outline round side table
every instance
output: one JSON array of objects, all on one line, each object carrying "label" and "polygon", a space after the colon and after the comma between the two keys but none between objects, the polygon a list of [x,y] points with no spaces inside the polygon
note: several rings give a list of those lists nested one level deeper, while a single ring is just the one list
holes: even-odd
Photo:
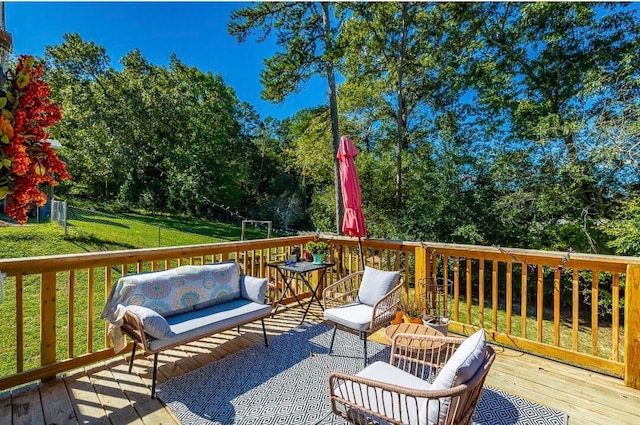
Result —
[{"label": "round side table", "polygon": [[[400,334],[429,335],[439,337],[445,337],[442,333],[432,328],[422,324],[406,323],[400,323],[402,324],[391,325],[386,327],[384,333],[389,342],[392,342],[395,335]],[[442,343],[434,341],[431,345],[427,346],[422,345],[413,347],[413,348],[424,349],[433,349],[442,345]]]}]

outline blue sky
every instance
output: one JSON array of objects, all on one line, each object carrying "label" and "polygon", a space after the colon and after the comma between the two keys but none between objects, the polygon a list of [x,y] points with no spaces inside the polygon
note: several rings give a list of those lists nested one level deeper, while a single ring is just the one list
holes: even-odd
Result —
[{"label": "blue sky", "polygon": [[258,44],[252,38],[241,44],[227,34],[230,11],[250,4],[235,2],[109,2],[5,2],[6,30],[13,35],[13,55],[26,54],[43,56],[46,45],[56,45],[62,43],[64,33],[77,33],[86,41],[92,41],[106,48],[113,65],[117,67],[120,59],[128,52],[137,48],[149,62],[159,65],[167,65],[170,54],[175,53],[182,62],[206,72],[222,75],[225,82],[235,90],[238,98],[251,104],[263,118],[270,116],[281,119],[292,115],[301,109],[327,103],[326,81],[317,77],[311,80],[301,93],[289,97],[281,104],[274,104],[260,99],[261,86],[259,74],[263,67],[263,60],[273,55],[277,48],[273,38]]}]

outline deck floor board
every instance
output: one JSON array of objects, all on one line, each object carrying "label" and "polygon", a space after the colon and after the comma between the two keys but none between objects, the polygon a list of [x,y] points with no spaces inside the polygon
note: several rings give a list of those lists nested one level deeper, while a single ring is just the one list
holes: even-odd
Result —
[{"label": "deck floor board", "polygon": [[0,425],[12,425],[12,397],[10,391],[5,391],[0,394]]},{"label": "deck floor board", "polygon": [[67,392],[64,381],[60,379],[40,384],[39,389],[43,412],[44,419],[47,424],[70,424],[76,421],[75,415],[71,401]]},{"label": "deck floor board", "polygon": [[[64,374],[54,381],[26,386],[0,395],[0,424],[42,423],[119,424],[126,423],[150,425],[174,425],[179,423],[170,411],[158,400],[149,398],[153,357],[137,353],[132,374],[128,373],[129,351],[122,356]],[[605,423],[609,425],[635,425],[640,423],[640,391],[624,387],[622,380],[505,348],[496,347],[497,358],[486,380],[486,384],[569,414],[571,424],[593,425]],[[161,353],[159,357],[158,383],[193,370],[253,345],[264,343],[260,323],[256,322],[242,327],[239,335],[235,329],[216,335]],[[268,338],[272,338],[300,324],[303,312],[300,308],[280,309],[275,318],[265,319]],[[316,305],[306,320],[317,320],[323,316],[321,310]],[[373,335],[372,340],[385,341],[384,336]]]}]

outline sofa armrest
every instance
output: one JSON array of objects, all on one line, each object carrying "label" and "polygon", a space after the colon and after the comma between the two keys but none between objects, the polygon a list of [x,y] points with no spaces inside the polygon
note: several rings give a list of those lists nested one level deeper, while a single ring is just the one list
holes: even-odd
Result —
[{"label": "sofa armrest", "polygon": [[267,287],[267,278],[258,278],[242,274],[240,278],[240,289],[241,297],[248,300],[261,304],[265,304],[265,295]]},{"label": "sofa armrest", "polygon": [[142,346],[145,351],[149,351],[148,341],[144,329],[143,325],[139,317],[135,314],[130,311],[126,311],[123,317],[122,331],[130,337],[134,342]]}]

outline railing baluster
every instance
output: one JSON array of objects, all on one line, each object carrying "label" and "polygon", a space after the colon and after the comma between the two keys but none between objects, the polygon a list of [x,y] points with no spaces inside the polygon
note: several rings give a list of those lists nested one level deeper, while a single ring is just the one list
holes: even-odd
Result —
[{"label": "railing baluster", "polygon": [[90,268],[88,271],[88,298],[87,302],[88,304],[87,327],[87,350],[89,353],[93,353],[93,346],[94,304],[95,297],[94,294],[94,269]]},{"label": "railing baluster", "polygon": [[[105,268],[105,300],[107,300],[112,288],[112,271],[111,267],[107,266]],[[109,324],[106,320],[104,324],[105,342],[105,348],[109,347],[110,341],[108,333]],[[155,265],[158,263],[154,260],[153,264]]]},{"label": "railing baluster", "polygon": [[538,271],[537,276],[537,291],[536,304],[537,310],[536,314],[537,328],[537,333],[536,337],[538,342],[542,342],[543,332],[544,306],[543,292],[544,278],[544,267],[541,263],[536,266]]},{"label": "railing baluster", "polygon": [[257,276],[256,272],[257,260],[257,251],[255,250],[251,250],[251,275],[253,276]]},{"label": "railing baluster", "polygon": [[479,261],[479,320],[481,328],[485,328],[485,309],[484,311],[485,303],[485,260],[481,258]]},{"label": "railing baluster", "polygon": [[459,301],[460,297],[459,278],[459,258],[454,256],[454,315],[454,320],[459,322]]},{"label": "railing baluster", "polygon": [[74,349],[75,323],[75,315],[74,311],[75,307],[75,273],[74,269],[69,271],[68,286],[68,322],[68,357],[73,359],[74,355]]},{"label": "railing baluster", "polygon": [[577,268],[573,268],[572,289],[572,349],[577,352],[578,346],[579,315],[579,276]]},{"label": "railing baluster", "polygon": [[[449,319],[449,315],[450,304],[449,297],[453,294],[449,294],[451,289],[449,284],[448,275],[448,257],[443,255],[439,255],[440,260],[442,264],[443,270],[443,276],[442,276],[444,287],[444,295],[442,315]],[[434,259],[434,274],[437,270],[436,263],[437,263]]]},{"label": "railing baluster", "polygon": [[391,269],[392,271],[391,264],[391,257],[392,259],[391,252],[392,251],[391,249],[387,249],[386,252],[387,256],[386,261],[386,270],[390,271]]},{"label": "railing baluster", "polygon": [[497,331],[498,325],[498,262],[494,259],[492,262],[492,330]]},{"label": "railing baluster", "polygon": [[400,262],[401,252],[400,250],[396,250],[395,267],[394,271],[395,270],[400,270]]},{"label": "railing baluster", "polygon": [[507,260],[506,267],[507,267],[506,272],[506,331],[507,335],[512,333],[512,262]]},{"label": "railing baluster", "polygon": [[472,298],[472,281],[471,268],[472,260],[467,257],[465,261],[466,285],[466,304],[467,324],[472,324],[471,314],[473,301]]},{"label": "railing baluster", "polygon": [[[41,334],[40,348],[41,358],[41,367],[55,363],[56,359],[56,348],[57,344],[56,335],[56,303],[55,299],[56,293],[56,272],[47,272],[41,274],[41,304],[40,308],[41,314],[40,320]],[[52,376],[48,376],[42,379],[50,380],[55,378],[55,373]]]},{"label": "railing baluster", "polygon": [[598,310],[599,296],[598,292],[599,280],[599,270],[595,268],[592,272],[592,276],[591,313],[591,321],[592,343],[592,355],[597,356],[598,354],[598,341],[599,325]]},{"label": "railing baluster", "polygon": [[525,339],[527,338],[527,303],[528,269],[528,265],[524,261],[521,265],[521,337]]},{"label": "railing baluster", "polygon": [[612,280],[612,357],[614,361],[619,361],[619,354],[620,350],[619,343],[619,335],[620,331],[619,326],[620,320],[619,311],[620,307],[619,284],[619,273],[613,273]]},{"label": "railing baluster", "polygon": [[561,285],[560,287],[561,274],[560,269],[556,266],[554,273],[554,293],[553,297],[554,303],[554,346],[560,346],[560,314],[560,305]]},{"label": "railing baluster", "polygon": [[24,326],[23,281],[23,275],[15,275],[16,287],[16,356],[17,372],[22,372],[24,365]]}]

